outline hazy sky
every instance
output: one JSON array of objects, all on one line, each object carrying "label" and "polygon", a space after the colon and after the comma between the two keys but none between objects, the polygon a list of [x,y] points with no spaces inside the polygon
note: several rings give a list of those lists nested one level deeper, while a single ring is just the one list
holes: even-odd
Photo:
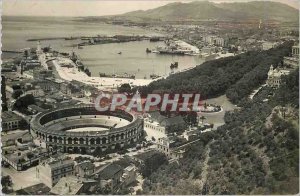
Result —
[{"label": "hazy sky", "polygon": [[[109,15],[120,14],[136,10],[145,10],[150,9],[164,5],[178,0],[166,0],[162,1],[156,0],[134,0],[136,1],[128,0],[2,0],[2,15],[21,15],[30,16],[34,15],[45,16],[94,16]],[[299,9],[299,0],[273,0],[284,3]],[[216,2],[245,2],[250,0],[210,0]],[[180,1],[183,2],[190,2],[188,1]]]}]

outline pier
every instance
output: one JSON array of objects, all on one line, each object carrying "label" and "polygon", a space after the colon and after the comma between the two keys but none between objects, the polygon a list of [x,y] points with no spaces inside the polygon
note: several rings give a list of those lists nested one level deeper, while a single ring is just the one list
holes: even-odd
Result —
[{"label": "pier", "polygon": [[32,39],[28,39],[26,40],[30,42],[33,41],[41,41],[56,40],[61,40],[68,39],[68,37],[58,37],[54,38],[40,38]]},{"label": "pier", "polygon": [[2,52],[11,53],[24,53],[22,51],[18,50],[2,50]]}]

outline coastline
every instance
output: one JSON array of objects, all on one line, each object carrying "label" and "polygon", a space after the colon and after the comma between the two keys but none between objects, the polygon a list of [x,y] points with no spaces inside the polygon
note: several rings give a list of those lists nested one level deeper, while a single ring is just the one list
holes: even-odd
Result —
[{"label": "coastline", "polygon": [[[150,84],[150,83],[155,80],[147,79],[138,79],[116,78],[111,78],[91,77],[87,76],[84,72],[78,71],[78,70],[75,65],[70,59],[60,57],[50,61],[48,62],[52,62],[59,76],[64,80],[71,81],[73,80],[84,83],[84,84],[93,86],[99,89],[100,90],[115,89],[122,84],[127,83],[128,83],[132,86],[141,86]],[[61,63],[68,63],[73,65],[73,67],[71,68],[63,67],[62,68]]]}]

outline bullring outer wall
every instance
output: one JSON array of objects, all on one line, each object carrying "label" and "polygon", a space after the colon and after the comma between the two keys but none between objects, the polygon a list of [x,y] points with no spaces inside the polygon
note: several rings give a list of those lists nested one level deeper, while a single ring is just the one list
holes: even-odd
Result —
[{"label": "bullring outer wall", "polygon": [[[144,137],[144,126],[143,119],[138,117],[133,114],[121,110],[100,112],[95,109],[94,105],[90,104],[81,105],[77,105],[61,108],[52,109],[37,115],[31,120],[30,126],[30,131],[34,138],[36,138],[46,143],[46,147],[49,149],[55,148],[67,153],[73,153],[88,154],[92,153],[96,150],[104,153],[119,150],[135,144]],[[97,122],[97,115],[105,115],[109,120],[109,116],[113,116],[130,121],[126,126],[116,128],[114,127],[106,131],[101,131],[97,132],[93,131],[75,132],[67,132],[65,129],[83,127],[88,130],[88,126],[93,127],[97,126],[102,127],[106,126]],[[72,127],[63,127],[67,124],[72,124]]]}]

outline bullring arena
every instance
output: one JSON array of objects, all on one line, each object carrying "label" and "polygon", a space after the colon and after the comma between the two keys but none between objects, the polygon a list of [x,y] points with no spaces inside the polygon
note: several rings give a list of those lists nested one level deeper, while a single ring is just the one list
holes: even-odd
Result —
[{"label": "bullring arena", "polygon": [[96,151],[102,153],[109,152],[127,147],[128,146],[133,145],[143,138],[143,119],[131,113],[126,112],[123,110],[118,109],[114,111],[109,111],[101,112],[96,110],[94,104],[82,104],[61,108],[56,108],[39,114],[32,118],[30,125],[31,125],[30,130],[33,137],[45,143],[47,149],[59,149],[64,152],[71,153],[90,154]]}]

